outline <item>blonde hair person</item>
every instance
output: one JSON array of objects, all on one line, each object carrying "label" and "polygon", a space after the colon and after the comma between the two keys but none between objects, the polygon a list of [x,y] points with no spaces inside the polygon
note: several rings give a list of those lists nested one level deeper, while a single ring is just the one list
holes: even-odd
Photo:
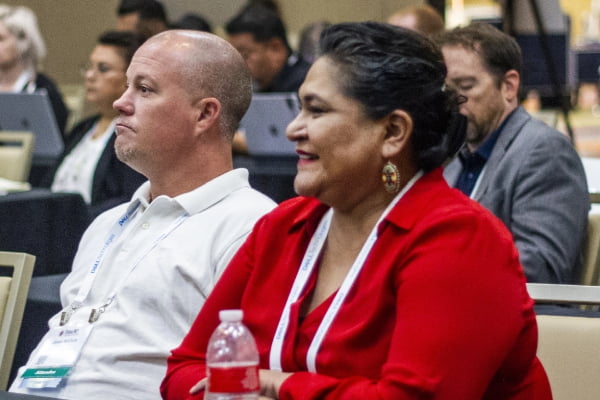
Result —
[{"label": "blonde hair person", "polygon": [[18,57],[20,62],[16,69],[29,70],[34,77],[37,70],[42,68],[42,63],[45,58],[47,53],[46,46],[38,27],[36,15],[28,8],[21,6],[13,7],[6,5],[0,5],[0,23],[11,33],[14,38]]},{"label": "blonde hair person", "polygon": [[47,53],[46,46],[38,26],[37,17],[29,8],[21,6],[11,6],[4,4],[0,4],[0,92],[22,92],[31,93],[45,89],[50,99],[59,128],[64,133],[68,112],[61,95],[53,81],[40,72],[42,65]]}]

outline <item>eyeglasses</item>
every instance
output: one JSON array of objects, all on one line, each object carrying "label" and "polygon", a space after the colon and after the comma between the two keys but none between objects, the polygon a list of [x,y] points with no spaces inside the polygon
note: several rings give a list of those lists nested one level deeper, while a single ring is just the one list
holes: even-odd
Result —
[{"label": "eyeglasses", "polygon": [[91,63],[88,62],[80,68],[80,73],[85,76],[88,72],[96,72],[102,75],[118,69],[108,64],[102,63],[95,64]]}]

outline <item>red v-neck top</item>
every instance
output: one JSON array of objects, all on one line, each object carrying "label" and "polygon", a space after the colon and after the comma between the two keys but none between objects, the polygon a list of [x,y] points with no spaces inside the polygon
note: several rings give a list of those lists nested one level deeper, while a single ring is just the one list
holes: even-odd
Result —
[{"label": "red v-neck top", "polygon": [[[440,168],[423,176],[402,198],[379,227],[379,236],[360,273],[325,337],[316,358],[317,373],[307,373],[306,354],[316,331],[331,301],[332,297],[300,319],[300,305],[315,283],[315,273],[292,309],[282,351],[282,370],[295,373],[284,381],[278,399],[372,399],[551,400],[550,389],[544,370],[536,357],[537,329],[532,301],[527,294],[524,275],[510,233],[492,214],[445,183]],[[327,208],[314,199],[300,197],[285,202],[258,222],[249,238],[232,261],[202,309],[188,334],[169,359],[167,375],[160,388],[165,399],[203,398],[188,395],[189,388],[205,375],[205,351],[210,335],[218,323],[218,313],[220,309],[239,308],[244,309],[244,321],[254,334],[260,352],[261,368],[269,368],[269,354],[273,336],[298,269],[312,235]]]}]

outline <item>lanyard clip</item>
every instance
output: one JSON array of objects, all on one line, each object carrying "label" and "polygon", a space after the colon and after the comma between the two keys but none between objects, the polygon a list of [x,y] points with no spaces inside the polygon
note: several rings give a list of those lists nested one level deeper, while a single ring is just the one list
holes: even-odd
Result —
[{"label": "lanyard clip", "polygon": [[100,307],[96,309],[92,309],[89,316],[88,321],[90,324],[96,322],[105,311],[106,307],[111,303],[110,299],[108,302],[104,304]]},{"label": "lanyard clip", "polygon": [[74,302],[69,308],[70,309],[61,312],[60,320],[59,325],[62,326],[66,325],[75,311],[82,305],[78,302]]},{"label": "lanyard clip", "polygon": [[73,311],[72,309],[67,311],[62,311],[61,313],[59,325],[62,326],[66,325],[68,322],[70,318],[73,313]]}]

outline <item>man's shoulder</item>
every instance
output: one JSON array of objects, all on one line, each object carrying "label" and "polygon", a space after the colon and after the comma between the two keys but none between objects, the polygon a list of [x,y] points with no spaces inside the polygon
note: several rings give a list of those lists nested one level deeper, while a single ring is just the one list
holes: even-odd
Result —
[{"label": "man's shoulder", "polygon": [[257,190],[250,187],[244,187],[229,194],[223,201],[223,206],[229,209],[233,212],[250,212],[265,213],[275,208],[277,204],[270,198]]},{"label": "man's shoulder", "polygon": [[568,137],[557,129],[547,124],[543,121],[531,115],[524,110],[519,110],[515,116],[513,117],[515,124],[510,123],[507,127],[508,130],[519,129],[518,137],[522,141],[544,144],[567,144],[572,147]]}]

